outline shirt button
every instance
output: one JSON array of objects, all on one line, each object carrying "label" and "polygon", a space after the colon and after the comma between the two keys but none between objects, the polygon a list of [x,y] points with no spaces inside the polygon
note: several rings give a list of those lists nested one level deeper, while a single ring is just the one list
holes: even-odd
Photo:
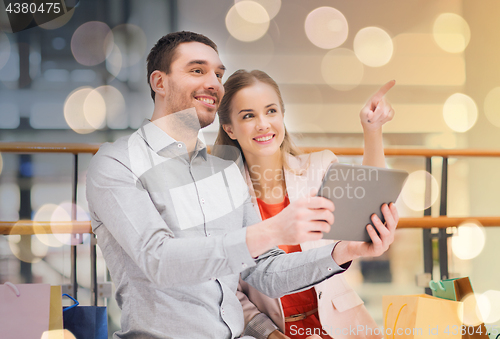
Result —
[{"label": "shirt button", "polygon": [[332,271],[332,268],[330,267],[327,268],[328,271]]},{"label": "shirt button", "polygon": [[245,263],[242,263],[242,268],[246,268],[249,266]]},{"label": "shirt button", "polygon": [[178,148],[182,148],[182,144],[180,142],[178,145]]},{"label": "shirt button", "polygon": [[207,233],[207,237],[210,237],[211,235],[211,233]]}]

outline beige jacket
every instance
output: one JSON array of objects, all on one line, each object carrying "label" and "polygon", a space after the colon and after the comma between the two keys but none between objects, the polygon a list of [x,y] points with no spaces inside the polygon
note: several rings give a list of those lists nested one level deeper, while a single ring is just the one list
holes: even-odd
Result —
[{"label": "beige jacket", "polygon": [[[336,339],[353,338],[381,339],[381,335],[370,335],[378,326],[366,309],[362,300],[348,284],[342,274],[338,274],[314,286],[317,297],[319,317],[324,330]],[[288,196],[291,203],[301,197],[307,196],[312,188],[319,188],[324,175],[330,163],[338,161],[336,156],[330,151],[323,151],[314,153],[288,157],[288,163],[290,170],[285,170],[285,178]],[[240,282],[237,293],[243,308],[245,320],[245,325],[255,316],[260,313],[265,313],[279,328],[283,332],[285,324],[280,300],[270,298],[258,291],[240,278]],[[332,242],[332,240],[319,240],[300,244],[302,251],[326,245]],[[247,167],[246,169],[246,178],[255,208],[260,213]]]}]

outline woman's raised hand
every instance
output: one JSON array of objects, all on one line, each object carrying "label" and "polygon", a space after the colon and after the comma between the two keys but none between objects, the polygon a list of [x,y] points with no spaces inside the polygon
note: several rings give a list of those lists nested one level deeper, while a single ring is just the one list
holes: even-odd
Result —
[{"label": "woman's raised hand", "polygon": [[360,113],[360,118],[364,131],[376,131],[382,128],[385,123],[392,120],[394,116],[394,110],[389,102],[386,100],[385,95],[395,84],[395,80],[391,80],[384,85],[370,98],[362,109]]}]

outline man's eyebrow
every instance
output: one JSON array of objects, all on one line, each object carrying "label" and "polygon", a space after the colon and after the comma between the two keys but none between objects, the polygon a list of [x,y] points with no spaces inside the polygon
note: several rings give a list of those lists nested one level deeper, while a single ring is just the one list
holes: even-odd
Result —
[{"label": "man's eyebrow", "polygon": [[200,65],[206,65],[207,63],[207,61],[203,60],[192,60],[185,66],[189,66],[197,64]]},{"label": "man's eyebrow", "polygon": [[[206,65],[209,63],[205,60],[192,60],[185,66],[188,67],[194,65]],[[225,66],[221,64],[221,65],[217,67],[225,72],[226,68]]]}]

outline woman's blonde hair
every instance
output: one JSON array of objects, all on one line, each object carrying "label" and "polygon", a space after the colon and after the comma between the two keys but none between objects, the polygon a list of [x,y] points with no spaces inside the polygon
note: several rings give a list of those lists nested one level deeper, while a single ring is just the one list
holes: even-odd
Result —
[{"label": "woman's blonde hair", "polygon": [[[216,146],[233,146],[239,149],[244,160],[243,153],[238,141],[230,138],[223,128],[224,124],[231,124],[231,111],[232,101],[237,92],[245,88],[251,86],[257,82],[262,82],[272,87],[275,91],[279,99],[279,104],[282,112],[284,115],[285,108],[279,88],[277,84],[269,75],[262,71],[258,70],[254,70],[250,72],[240,69],[232,74],[227,80],[224,85],[225,92],[218,111],[220,125],[218,135],[214,144],[214,151],[224,148]],[[289,169],[286,159],[286,155],[290,154],[294,156],[298,155],[302,153],[294,143],[291,138],[285,127],[284,128],[285,132],[284,139],[280,147],[283,166],[287,169]],[[224,154],[217,154],[215,151],[215,155],[222,156]]]}]

